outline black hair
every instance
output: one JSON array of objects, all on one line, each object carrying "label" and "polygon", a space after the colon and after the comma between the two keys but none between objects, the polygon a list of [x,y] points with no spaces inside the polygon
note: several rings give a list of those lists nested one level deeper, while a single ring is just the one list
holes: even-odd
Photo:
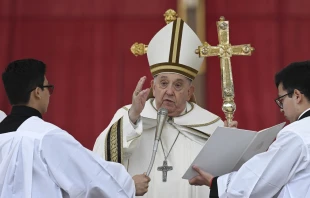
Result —
[{"label": "black hair", "polygon": [[283,69],[275,75],[275,85],[278,87],[282,82],[283,88],[283,89],[290,93],[294,91],[294,89],[296,89],[303,93],[308,100],[309,102],[310,100],[310,61],[304,61],[302,62],[296,62],[292,63]]},{"label": "black hair", "polygon": [[43,90],[43,85],[45,76],[46,68],[46,64],[41,61],[33,59],[23,59],[21,60],[17,60],[9,63],[2,75],[3,84],[8,98],[11,105],[24,105],[28,103],[30,99],[30,95],[31,91],[37,87],[41,87]]}]

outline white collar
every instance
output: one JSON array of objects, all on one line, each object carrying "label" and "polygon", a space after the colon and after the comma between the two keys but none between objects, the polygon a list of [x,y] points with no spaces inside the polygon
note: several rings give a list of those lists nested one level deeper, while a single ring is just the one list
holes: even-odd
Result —
[{"label": "white collar", "polygon": [[306,109],[298,118],[298,121],[302,116],[303,115],[304,115],[308,110],[309,112],[310,108]]}]

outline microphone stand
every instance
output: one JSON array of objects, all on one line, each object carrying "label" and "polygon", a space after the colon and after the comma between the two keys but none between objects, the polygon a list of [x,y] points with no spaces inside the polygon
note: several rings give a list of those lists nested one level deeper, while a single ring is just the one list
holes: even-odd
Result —
[{"label": "microphone stand", "polygon": [[164,108],[160,108],[157,115],[157,126],[155,136],[155,140],[154,142],[152,155],[150,163],[146,174],[147,174],[148,177],[151,171],[155,160],[156,154],[158,147],[158,146],[160,139],[163,127],[167,117],[168,111]]}]

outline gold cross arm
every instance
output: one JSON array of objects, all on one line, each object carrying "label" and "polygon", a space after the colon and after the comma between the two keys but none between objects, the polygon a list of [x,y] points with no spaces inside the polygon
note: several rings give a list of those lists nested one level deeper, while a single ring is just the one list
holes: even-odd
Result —
[{"label": "gold cross arm", "polygon": [[201,46],[199,46],[195,53],[199,55],[199,57],[209,57],[213,56],[226,57],[230,57],[235,55],[248,56],[252,55],[252,53],[254,50],[254,48],[249,44],[247,44],[232,46],[229,44],[220,44],[217,46],[212,46],[206,42]]}]

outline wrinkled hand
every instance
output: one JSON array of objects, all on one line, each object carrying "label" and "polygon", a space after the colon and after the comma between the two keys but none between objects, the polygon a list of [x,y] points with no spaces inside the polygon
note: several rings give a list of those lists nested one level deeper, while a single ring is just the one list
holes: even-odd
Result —
[{"label": "wrinkled hand", "polygon": [[224,121],[224,126],[226,127],[237,128],[238,124],[238,122],[237,121],[233,121],[229,123],[229,127],[228,124],[227,120]]},{"label": "wrinkled hand", "polygon": [[136,192],[136,196],[143,196],[148,190],[148,184],[151,180],[145,173],[144,174],[138,175],[133,176],[133,179],[135,184]]},{"label": "wrinkled hand", "polygon": [[145,76],[141,78],[140,78],[139,82],[138,82],[132,97],[132,105],[129,111],[129,117],[131,121],[131,122],[136,123],[136,122],[140,116],[140,114],[142,111],[145,105],[150,89],[148,88],[144,90],[142,90],[143,85],[145,82],[146,78]]},{"label": "wrinkled hand", "polygon": [[196,166],[193,166],[193,169],[198,173],[200,174],[196,176],[190,180],[189,179],[189,184],[192,185],[196,185],[200,186],[205,185],[210,186],[211,182],[213,178],[213,176],[212,175],[208,173],[203,171]]}]

